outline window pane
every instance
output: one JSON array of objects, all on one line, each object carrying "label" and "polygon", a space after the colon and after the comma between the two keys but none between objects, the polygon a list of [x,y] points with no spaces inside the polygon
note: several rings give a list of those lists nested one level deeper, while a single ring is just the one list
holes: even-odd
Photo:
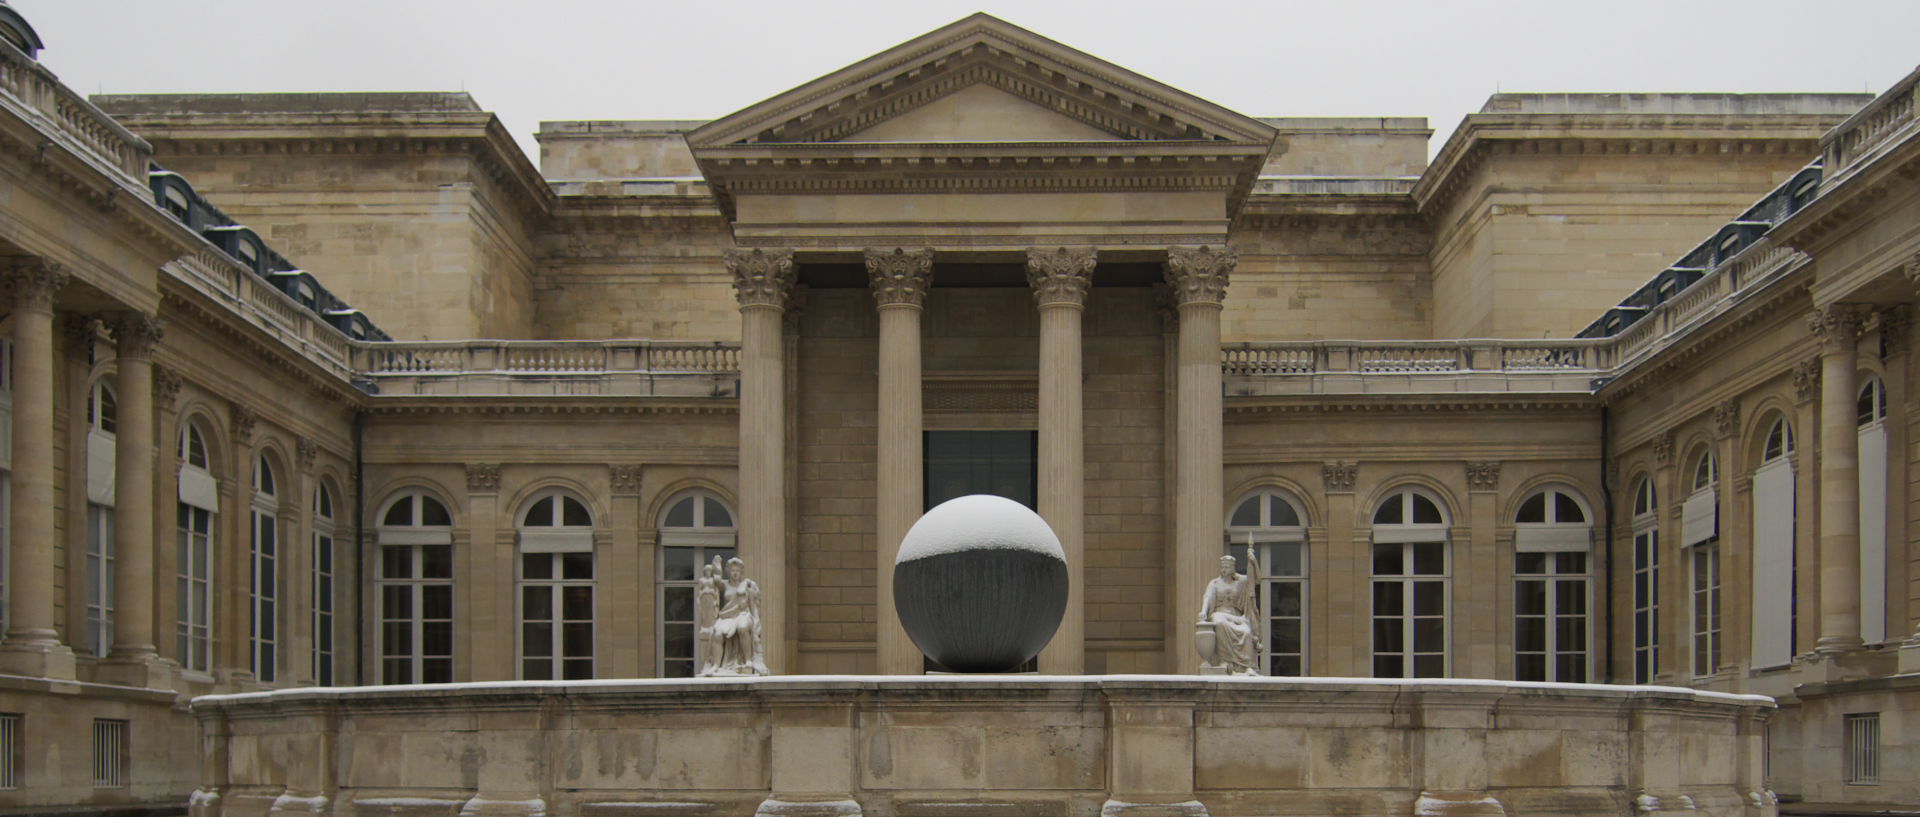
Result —
[{"label": "window pane", "polygon": [[1403,509],[1403,495],[1395,495],[1384,501],[1377,510],[1372,523],[1377,525],[1384,524],[1401,524],[1404,518]]},{"label": "window pane", "polygon": [[1260,496],[1254,496],[1243,501],[1235,510],[1230,518],[1229,525],[1237,527],[1254,527],[1259,526],[1259,510]]},{"label": "window pane", "polygon": [[1375,545],[1373,551],[1373,574],[1382,576],[1399,575],[1403,573],[1403,548],[1399,545]]},{"label": "window pane", "polygon": [[444,505],[430,497],[420,495],[421,517],[420,524],[424,526],[448,526],[452,524],[450,514]]},{"label": "window pane", "polygon": [[674,504],[669,510],[664,521],[664,527],[692,528],[694,524],[695,497],[688,497]]},{"label": "window pane", "polygon": [[1295,620],[1275,621],[1272,625],[1272,651],[1276,654],[1296,654],[1301,652],[1301,639],[1299,622]]},{"label": "window pane", "polygon": [[562,655],[569,657],[590,657],[593,653],[592,625],[588,623],[567,623],[562,626]]},{"label": "window pane", "polygon": [[570,552],[561,554],[562,572],[563,578],[569,580],[590,580],[594,578],[593,564],[595,555],[591,552]]},{"label": "window pane", "polygon": [[1299,526],[1301,523],[1297,512],[1289,502],[1281,497],[1274,495],[1268,497],[1270,509],[1269,526],[1286,527]]},{"label": "window pane", "polygon": [[1565,494],[1556,492],[1554,495],[1555,501],[1556,523],[1582,523],[1586,521],[1584,512],[1576,501],[1572,497]]},{"label": "window pane", "polygon": [[1433,581],[1414,582],[1413,590],[1415,615],[1428,616],[1444,615],[1444,587],[1442,583]]},{"label": "window pane", "polygon": [[663,620],[669,622],[692,622],[694,618],[694,608],[693,587],[663,587]]},{"label": "window pane", "polygon": [[533,659],[535,660],[523,660],[522,677],[526,680],[552,680],[551,676],[552,664],[551,660]]},{"label": "window pane", "polygon": [[1546,650],[1546,633],[1543,619],[1532,617],[1519,617],[1515,623],[1515,649],[1522,651],[1532,651],[1537,652]]},{"label": "window pane", "polygon": [[1402,584],[1398,582],[1382,581],[1373,583],[1373,615],[1378,616],[1397,616],[1402,614],[1404,605]]},{"label": "window pane", "polygon": [[538,500],[530,506],[522,521],[522,525],[526,527],[545,527],[554,525],[552,507],[555,497],[547,497]]},{"label": "window pane", "polygon": [[1373,623],[1373,639],[1374,651],[1380,653],[1399,653],[1405,651],[1403,624],[1400,619],[1376,619]]},{"label": "window pane", "polygon": [[568,526],[578,526],[585,527],[593,525],[590,515],[584,506],[578,501],[569,497],[561,497],[563,512],[562,524]]},{"label": "window pane", "polygon": [[1556,610],[1559,615],[1578,615],[1586,612],[1586,601],[1585,582],[1577,580],[1555,582],[1555,598]]},{"label": "window pane", "polygon": [[421,626],[422,636],[422,654],[430,656],[444,656],[452,654],[453,628],[451,622],[426,622]]},{"label": "window pane", "polygon": [[692,661],[688,660],[668,660],[663,662],[663,677],[672,678],[688,678],[693,677]]},{"label": "window pane", "polygon": [[668,547],[662,551],[662,578],[666,581],[689,581],[694,578],[696,554],[694,548]]},{"label": "window pane", "polygon": [[529,622],[522,625],[522,653],[529,658],[553,656],[553,628],[551,624]]},{"label": "window pane", "polygon": [[593,597],[592,588],[587,586],[566,586],[561,589],[563,618],[570,621],[590,621],[593,617]]},{"label": "window pane", "polygon": [[1302,576],[1302,546],[1293,543],[1274,544],[1270,549],[1272,564],[1267,568],[1269,576]]},{"label": "window pane", "polygon": [[1379,678],[1396,678],[1403,677],[1401,656],[1395,655],[1375,655],[1373,659],[1373,676]]},{"label": "window pane", "polygon": [[1293,582],[1271,584],[1270,605],[1270,615],[1278,617],[1296,617],[1302,615],[1301,585]]},{"label": "window pane", "polygon": [[1414,573],[1421,575],[1444,575],[1446,571],[1445,566],[1445,560],[1446,546],[1441,543],[1416,543],[1411,546],[1413,550]]},{"label": "window pane", "polygon": [[690,658],[694,655],[693,634],[693,624],[664,624],[662,642],[663,656],[670,658]]},{"label": "window pane", "polygon": [[410,684],[412,679],[412,664],[411,659],[404,658],[390,659],[382,661],[382,682],[386,684]]},{"label": "window pane", "polygon": [[1515,554],[1515,573],[1526,575],[1542,574],[1546,572],[1546,554],[1531,552],[1521,552]]},{"label": "window pane", "polygon": [[422,595],[422,617],[428,619],[451,619],[453,615],[453,587],[446,585],[428,585],[420,588]]},{"label": "window pane", "polygon": [[412,509],[416,497],[405,497],[395,502],[389,509],[381,523],[386,526],[409,526],[413,524]]},{"label": "window pane", "polygon": [[522,555],[522,578],[529,580],[543,580],[552,578],[553,560],[553,555],[544,553],[528,553]]},{"label": "window pane", "polygon": [[1298,656],[1276,654],[1272,658],[1272,675],[1276,676],[1295,677],[1302,675],[1301,660]]},{"label": "window pane", "polygon": [[385,586],[381,588],[382,600],[382,617],[388,619],[404,619],[411,618],[412,612],[412,588],[408,586]]},{"label": "window pane", "polygon": [[1544,655],[1538,654],[1516,656],[1516,680],[1525,681],[1546,681],[1546,659]]},{"label": "window pane", "polygon": [[1413,512],[1413,523],[1418,524],[1441,524],[1443,520],[1442,516],[1436,505],[1430,500],[1423,496],[1416,494],[1412,496]]},{"label": "window pane", "polygon": [[1556,554],[1556,571],[1562,574],[1582,574],[1586,572],[1587,553],[1564,552]]},{"label": "window pane", "polygon": [[1583,682],[1587,679],[1585,654],[1562,654],[1556,657],[1556,680],[1562,682]]},{"label": "window pane", "polygon": [[451,545],[424,545],[420,547],[421,557],[421,578],[430,578],[451,579],[453,574],[453,557]]},{"label": "window pane", "polygon": [[1555,636],[1557,649],[1564,652],[1585,650],[1585,634],[1586,626],[1584,617],[1569,617],[1564,616],[1556,618]]},{"label": "window pane", "polygon": [[1445,623],[1443,619],[1435,618],[1419,618],[1414,620],[1414,647],[1416,652],[1442,652],[1446,649],[1445,636]]},{"label": "window pane", "polygon": [[567,659],[562,662],[564,680],[590,680],[593,676],[593,665],[591,659]]},{"label": "window pane", "polygon": [[1445,655],[1435,655],[1419,655],[1414,657],[1414,678],[1445,678]]},{"label": "window pane", "polygon": [[422,660],[422,683],[449,683],[453,682],[452,661],[449,657]]},{"label": "window pane", "polygon": [[1546,496],[1543,492],[1529,497],[1520,507],[1516,516],[1516,523],[1546,523]]},{"label": "window pane", "polygon": [[733,521],[725,507],[714,498],[704,498],[705,520],[705,527],[733,527]]},{"label": "window pane", "polygon": [[1541,615],[1545,614],[1546,594],[1545,581],[1518,581],[1516,585],[1515,610],[1518,615]]},{"label": "window pane", "polygon": [[546,621],[552,619],[552,590],[550,586],[522,587],[522,618],[528,621]]},{"label": "window pane", "polygon": [[401,656],[413,654],[411,622],[389,622],[382,625],[382,647],[384,655],[393,656]]}]

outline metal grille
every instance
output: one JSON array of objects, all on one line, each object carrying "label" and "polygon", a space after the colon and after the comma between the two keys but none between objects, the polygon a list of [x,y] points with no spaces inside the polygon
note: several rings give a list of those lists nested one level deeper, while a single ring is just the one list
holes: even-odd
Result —
[{"label": "metal grille", "polygon": [[17,714],[0,714],[0,789],[10,790],[19,788],[22,748],[19,744],[21,716]]},{"label": "metal grille", "polygon": [[127,786],[128,744],[128,722],[123,720],[95,719],[93,723],[93,751],[92,755],[93,785],[97,788],[118,788]]},{"label": "metal grille", "polygon": [[1879,713],[1846,715],[1846,722],[1848,783],[1854,785],[1877,785],[1880,781],[1880,732]]}]

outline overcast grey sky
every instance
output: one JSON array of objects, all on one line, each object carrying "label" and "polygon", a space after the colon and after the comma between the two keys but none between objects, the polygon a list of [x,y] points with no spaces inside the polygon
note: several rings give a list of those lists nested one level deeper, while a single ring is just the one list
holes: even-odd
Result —
[{"label": "overcast grey sky", "polygon": [[1913,0],[1705,0],[1337,2],[974,0],[825,0],[668,2],[597,0],[10,0],[46,40],[43,62],[84,93],[465,90],[498,115],[537,161],[532,134],[543,119],[706,119],[721,116],[979,10],[1251,116],[1426,116],[1439,143],[1494,91],[1881,91],[1920,63],[1911,35],[1920,28],[1920,3]]}]

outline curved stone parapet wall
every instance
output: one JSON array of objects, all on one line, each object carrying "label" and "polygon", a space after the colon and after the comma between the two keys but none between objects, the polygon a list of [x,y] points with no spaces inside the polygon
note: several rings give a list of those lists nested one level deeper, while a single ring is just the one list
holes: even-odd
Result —
[{"label": "curved stone parapet wall", "polygon": [[1763,733],[1773,700],[1674,688],[1493,682],[1135,676],[847,677],[789,676],[757,679],[648,680],[307,689],[197,698],[192,704],[205,738],[206,761],[191,817],[316,814],[382,817],[791,815],[795,817],[1198,817],[1202,815],[1360,815],[1497,817],[1510,814],[1603,815],[1686,811],[1692,817],[1773,817],[1777,808],[1762,782]]}]

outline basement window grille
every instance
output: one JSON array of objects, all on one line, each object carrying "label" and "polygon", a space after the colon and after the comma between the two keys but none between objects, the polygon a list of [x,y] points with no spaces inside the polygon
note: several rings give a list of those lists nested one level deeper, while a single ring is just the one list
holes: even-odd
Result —
[{"label": "basement window grille", "polygon": [[1880,713],[1846,715],[1846,724],[1848,785],[1877,785],[1880,781]]},{"label": "basement window grille", "polygon": [[21,714],[0,714],[0,790],[13,790],[19,787],[23,754],[21,741]]},{"label": "basement window grille", "polygon": [[120,788],[127,786],[128,746],[128,721],[96,718],[93,722],[93,787],[98,788]]}]

